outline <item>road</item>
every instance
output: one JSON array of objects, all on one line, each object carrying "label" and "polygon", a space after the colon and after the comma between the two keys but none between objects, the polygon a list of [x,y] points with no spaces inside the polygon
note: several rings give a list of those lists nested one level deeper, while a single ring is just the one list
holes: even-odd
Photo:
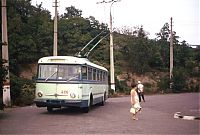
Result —
[{"label": "road", "polygon": [[0,134],[70,134],[70,135],[74,134],[109,135],[113,134],[116,135],[127,134],[125,135],[138,134],[143,134],[148,135],[157,134],[167,135],[171,134],[178,135],[178,134],[183,135],[195,135],[200,133],[200,120],[189,120],[177,119],[173,118],[174,112],[180,112],[186,115],[200,115],[200,108],[199,101],[200,93],[187,93],[183,94],[175,94],[157,95],[145,96],[147,102],[142,102],[141,104],[143,108],[141,113],[138,114],[139,121],[135,121],[131,119],[129,111],[130,105],[130,97],[109,98],[105,106],[94,106],[89,113],[83,113],[78,109],[73,109],[67,108],[55,110],[53,113],[48,113],[45,108],[38,108],[35,106],[19,107],[8,109],[0,112]]}]

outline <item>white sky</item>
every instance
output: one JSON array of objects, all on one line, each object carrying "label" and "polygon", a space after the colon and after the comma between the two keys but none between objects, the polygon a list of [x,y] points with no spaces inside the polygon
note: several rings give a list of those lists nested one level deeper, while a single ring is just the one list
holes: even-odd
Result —
[{"label": "white sky", "polygon": [[[179,41],[186,40],[188,44],[196,45],[200,45],[200,17],[199,0],[122,0],[119,2],[117,2],[112,5],[113,27],[118,28],[126,26],[131,28],[131,27],[143,25],[144,30],[150,33],[149,38],[156,38],[155,33],[158,33],[162,27],[166,22],[170,23],[170,17],[173,17],[173,31],[176,31],[177,35],[180,36]],[[75,6],[76,9],[82,10],[82,16],[85,18],[92,16],[101,23],[102,22],[109,24],[109,20],[110,4],[95,4],[99,2],[104,1],[102,0],[58,0],[59,4],[58,10],[59,14],[63,14],[66,7]],[[54,17],[54,11],[53,2],[56,0],[32,0],[32,4],[35,5],[37,2],[39,5],[42,1],[44,8],[49,10]],[[106,1],[111,1],[109,0],[104,0]]]}]

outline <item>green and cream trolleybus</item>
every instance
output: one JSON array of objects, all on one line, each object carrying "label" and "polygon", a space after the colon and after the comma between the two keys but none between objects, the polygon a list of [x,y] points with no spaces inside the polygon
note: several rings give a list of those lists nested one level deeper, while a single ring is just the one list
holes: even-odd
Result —
[{"label": "green and cream trolleybus", "polygon": [[105,68],[89,61],[89,59],[70,56],[51,56],[47,57],[44,57],[38,60],[38,66],[36,84],[35,100],[34,101],[37,107],[47,107],[48,112],[53,110],[53,108],[70,107],[78,107],[82,108],[84,112],[88,112],[91,106],[98,103],[104,105],[106,100],[108,97],[108,70]]}]

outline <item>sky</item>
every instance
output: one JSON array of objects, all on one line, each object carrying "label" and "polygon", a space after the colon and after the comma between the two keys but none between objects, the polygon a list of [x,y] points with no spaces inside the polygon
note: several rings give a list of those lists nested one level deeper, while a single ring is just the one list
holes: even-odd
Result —
[{"label": "sky", "polygon": [[[112,5],[109,3],[96,4],[99,2],[104,1],[102,0],[58,0],[58,10],[59,14],[66,13],[65,8],[68,7],[73,6],[77,9],[82,10],[82,16],[85,18],[92,16],[101,23],[109,24],[109,16],[111,11],[113,18],[113,28],[124,28],[122,27],[132,28],[136,26],[143,26],[143,29],[149,33],[149,38],[156,38],[155,33],[159,33],[161,29],[165,23],[170,23],[170,18],[173,17],[173,29],[180,38],[179,39],[180,42],[184,40],[188,43],[192,45],[200,45],[200,10],[199,6],[200,0],[123,0],[116,2]],[[32,5],[40,4],[42,1],[42,7],[50,11],[53,17],[54,15],[54,7],[53,7],[55,0],[32,0]],[[111,0],[105,0],[106,2]]]}]

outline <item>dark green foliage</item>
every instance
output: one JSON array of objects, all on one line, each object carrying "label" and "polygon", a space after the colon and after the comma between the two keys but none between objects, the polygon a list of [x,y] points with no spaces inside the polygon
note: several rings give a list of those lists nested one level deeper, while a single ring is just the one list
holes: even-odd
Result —
[{"label": "dark green foliage", "polygon": [[64,13],[63,15],[61,15],[62,18],[66,18],[70,19],[68,18],[81,17],[82,15],[82,11],[78,9],[77,9],[73,6],[69,7],[65,7],[67,8],[65,9],[67,12],[68,13]]},{"label": "dark green foliage", "polygon": [[2,96],[2,91],[3,81],[5,81],[7,72],[7,70],[5,66],[6,65],[2,65],[5,63],[1,58],[0,60],[0,87],[1,93],[0,91],[0,96]]},{"label": "dark green foliage", "polygon": [[153,94],[158,92],[156,91],[154,91],[152,87],[152,84],[148,83],[143,83],[144,87],[145,86],[144,90],[145,94]]},{"label": "dark green foliage", "polygon": [[6,67],[2,64],[4,64],[4,62],[1,58],[0,61],[0,110],[4,109],[3,108],[3,81],[5,81],[6,76],[7,72]]},{"label": "dark green foliage", "polygon": [[11,75],[11,98],[14,105],[18,105],[22,106],[27,105],[31,105],[33,102],[34,97],[34,93],[35,85],[33,81],[25,79],[20,78],[14,75]]},{"label": "dark green foliage", "polygon": [[31,5],[30,1],[22,0],[20,1],[9,1],[7,2],[8,10],[8,29],[9,47],[9,51],[10,59],[15,59],[16,63],[30,63],[34,61],[43,56],[51,55],[50,54],[50,47],[52,44],[53,40],[52,35],[53,37],[53,30],[51,17],[49,11],[45,10],[39,5],[35,7]]},{"label": "dark green foliage", "polygon": [[143,29],[141,26],[138,30],[134,31],[136,34],[131,38],[127,41],[128,43],[126,47],[124,49],[125,60],[127,60],[128,64],[128,65],[131,69],[132,72],[136,72],[137,73],[142,74],[148,71],[149,71],[150,66],[149,66],[151,55],[151,51],[148,38],[147,39],[147,34]]},{"label": "dark green foliage", "polygon": [[180,68],[175,68],[173,71],[173,84],[172,91],[175,92],[186,92],[188,89],[187,84],[188,78],[189,80],[188,74],[185,70],[184,68],[178,67]]},{"label": "dark green foliage", "polygon": [[127,86],[126,80],[120,81],[116,79],[116,91],[121,93],[130,94],[130,90],[131,88]]},{"label": "dark green foliage", "polygon": [[164,77],[160,78],[160,82],[159,80],[158,85],[159,92],[164,93],[168,93],[170,88],[170,80],[168,76],[162,76]]}]

